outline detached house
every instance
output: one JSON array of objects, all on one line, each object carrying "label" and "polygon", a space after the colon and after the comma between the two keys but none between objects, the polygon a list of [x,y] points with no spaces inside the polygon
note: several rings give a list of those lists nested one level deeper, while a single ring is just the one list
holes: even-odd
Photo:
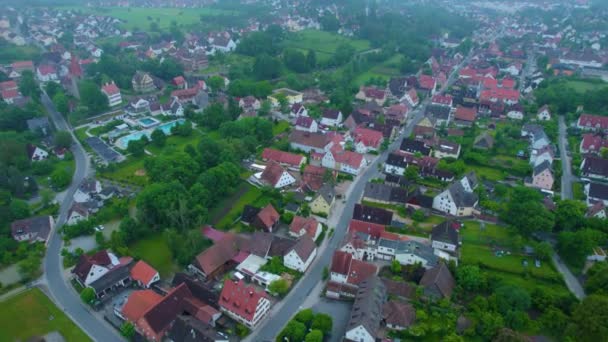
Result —
[{"label": "detached house", "polygon": [[602,116],[587,114],[581,114],[577,122],[577,127],[584,130],[603,131],[608,131],[608,116]]},{"label": "detached house", "polygon": [[270,161],[266,166],[260,177],[260,182],[264,184],[277,189],[286,187],[291,185],[295,183],[296,179],[286,170],[282,166],[276,162]]},{"label": "detached house", "polygon": [[18,220],[11,223],[11,232],[13,239],[19,242],[26,241],[30,243],[39,242],[46,243],[53,228],[55,223],[52,216],[39,216],[30,218]]},{"label": "detached house", "polygon": [[468,107],[458,106],[456,110],[454,116],[456,126],[464,126],[469,127],[475,122],[477,115],[477,109],[473,107]]},{"label": "detached house", "polygon": [[84,287],[91,287],[95,292],[97,297],[100,298],[110,291],[114,290],[117,288],[126,286],[131,283],[130,270],[130,265],[132,261],[131,257],[118,258],[113,253],[103,250],[91,256],[82,255],[79,261],[73,269],[72,272],[76,281]]},{"label": "detached house", "polygon": [[262,154],[262,159],[265,161],[273,161],[280,164],[288,167],[292,169],[299,169],[302,165],[306,163],[306,157],[297,154],[291,153],[269,148],[265,148]]},{"label": "detached house", "polygon": [[54,81],[58,81],[58,77],[56,69],[53,65],[44,64],[46,65],[41,65],[37,68],[36,72],[36,76],[39,82],[44,83]]},{"label": "detached house", "polygon": [[551,119],[551,113],[549,108],[548,105],[543,105],[538,111],[537,115],[537,119],[540,121],[546,121]]},{"label": "detached house", "polygon": [[28,157],[32,162],[45,160],[47,159],[49,154],[44,150],[34,145],[30,144],[29,143],[26,147],[27,149],[27,153]]},{"label": "detached house", "polygon": [[74,202],[69,211],[68,212],[68,218],[66,222],[67,225],[72,225],[84,220],[88,219],[89,215],[89,211],[87,207],[83,204],[82,203]]},{"label": "detached house", "polygon": [[354,139],[354,144],[356,152],[363,154],[379,150],[384,140],[382,133],[375,130],[364,128],[356,128],[353,133]]},{"label": "detached house", "polygon": [[367,164],[367,161],[362,154],[346,150],[339,145],[333,147],[323,155],[322,162],[323,167],[354,175],[358,175]]},{"label": "detached house", "polygon": [[110,83],[104,84],[101,89],[104,94],[108,99],[109,106],[112,107],[120,105],[122,103],[122,99],[121,95],[120,90],[113,81]]},{"label": "detached house", "polygon": [[246,285],[243,280],[238,281],[225,280],[223,288],[220,297],[219,304],[221,311],[238,322],[250,328],[256,327],[260,321],[264,318],[270,309],[271,303],[265,292],[257,290],[255,287]]},{"label": "detached house", "polygon": [[317,253],[317,247],[311,236],[305,235],[299,238],[294,246],[285,254],[284,259],[284,263],[285,267],[301,272],[305,272],[309,268]]},{"label": "detached house", "polygon": [[343,118],[343,116],[340,110],[334,109],[325,109],[322,113],[321,122],[320,120],[321,125],[328,127],[338,127],[342,126]]},{"label": "detached house", "polygon": [[426,296],[437,299],[442,298],[450,298],[455,286],[455,281],[451,273],[445,263],[440,263],[432,269],[426,271],[424,275],[420,281],[420,285],[424,288],[424,292]]},{"label": "detached house", "polygon": [[459,233],[461,226],[459,222],[452,220],[447,220],[433,227],[430,237],[431,243],[432,248],[441,250],[449,252],[456,252],[461,244]]},{"label": "detached house", "polygon": [[139,260],[131,269],[130,272],[132,280],[137,283],[141,287],[146,288],[150,288],[151,285],[159,281],[160,281],[160,277],[159,272],[143,260]]},{"label": "detached house", "polygon": [[581,165],[581,174],[583,176],[600,180],[608,180],[608,160],[606,159],[591,156],[587,156],[583,161]]},{"label": "detached house", "polygon": [[316,195],[313,199],[310,204],[311,211],[318,214],[329,215],[332,207],[335,200],[335,190],[333,186],[329,183],[325,183],[319,190]]},{"label": "detached house", "polygon": [[374,223],[386,226],[392,224],[393,212],[385,209],[367,206],[360,204],[355,204],[353,215],[352,219],[367,222]]},{"label": "detached house", "polygon": [[599,154],[602,148],[608,148],[608,139],[602,135],[598,135],[591,133],[587,133],[583,135],[579,150],[583,154]]},{"label": "detached house", "polygon": [[608,185],[603,183],[590,182],[585,186],[584,190],[587,197],[587,205],[590,206],[600,202],[604,204],[604,206],[608,206]]},{"label": "detached house", "polygon": [[311,133],[316,133],[318,130],[318,126],[317,122],[313,118],[306,116],[298,116],[296,120],[295,129],[301,131],[303,131]]},{"label": "detached house", "polygon": [[330,267],[330,279],[328,283],[327,296],[331,298],[338,298],[342,296],[353,297],[358,286],[370,278],[376,275],[378,270],[376,265],[355,259],[350,253],[339,251],[335,251],[333,255]]},{"label": "detached house", "polygon": [[151,92],[156,90],[156,86],[153,77],[149,73],[140,71],[136,71],[136,72],[132,79],[132,86],[134,91],[142,93]]},{"label": "detached house", "polygon": [[383,318],[383,306],[387,299],[387,295],[385,286],[379,278],[375,276],[363,283],[356,293],[351,316],[346,327],[346,331],[344,341],[373,342],[381,340],[380,336],[381,322]]},{"label": "detached house", "polygon": [[378,88],[372,87],[361,86],[359,92],[355,95],[355,99],[367,102],[375,102],[379,105],[382,106],[386,100],[387,96],[386,95],[386,91]]},{"label": "detached house", "polygon": [[478,197],[474,191],[477,185],[477,180],[474,174],[470,173],[459,180],[453,183],[445,190],[433,198],[433,209],[455,216],[469,216],[473,214],[478,203]]},{"label": "detached house", "polygon": [[289,231],[289,235],[298,238],[307,235],[315,241],[322,232],[322,225],[316,219],[312,217],[306,218],[299,216],[295,216],[292,221],[290,225]]},{"label": "detached house", "polygon": [[90,201],[93,196],[102,192],[101,182],[91,178],[89,178],[84,180],[76,191],[73,196],[74,201],[78,203],[84,203]]}]

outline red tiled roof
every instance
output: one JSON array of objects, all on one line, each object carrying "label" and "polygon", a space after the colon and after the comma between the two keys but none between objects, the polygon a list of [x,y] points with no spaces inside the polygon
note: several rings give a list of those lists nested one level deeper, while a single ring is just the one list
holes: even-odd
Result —
[{"label": "red tiled roof", "polygon": [[269,148],[265,148],[262,154],[262,160],[269,160],[277,162],[283,164],[287,164],[293,166],[299,167],[304,161],[304,157],[300,155]]},{"label": "red tiled roof", "polygon": [[455,118],[456,120],[460,120],[472,122],[476,120],[477,110],[474,108],[465,107],[461,106],[458,106],[455,113]]},{"label": "red tiled roof", "polygon": [[453,100],[452,96],[448,94],[448,95],[437,94],[432,97],[432,103],[444,105],[449,106],[453,105],[452,104]]},{"label": "red tiled roof", "polygon": [[374,239],[378,239],[385,230],[385,226],[379,224],[366,222],[357,220],[351,220],[349,224],[348,231],[357,232],[368,234]]},{"label": "red tiled roof", "polygon": [[333,156],[335,161],[339,163],[348,165],[356,169],[360,167],[363,160],[363,155],[352,151],[345,150],[339,145],[338,145],[331,148],[330,152],[331,152]]},{"label": "red tiled roof", "polygon": [[603,116],[587,114],[581,114],[578,121],[578,126],[585,127],[593,128],[597,128],[605,130],[608,129],[608,116]]},{"label": "red tiled roof", "polygon": [[436,82],[434,78],[432,76],[421,74],[419,77],[419,84],[420,88],[425,89],[432,90],[436,86]]},{"label": "red tiled roof", "polygon": [[19,97],[19,93],[18,90],[14,89],[10,89],[12,90],[5,90],[1,92],[1,96],[3,100],[13,99]]},{"label": "red tiled roof", "polygon": [[258,291],[252,286],[247,286],[243,280],[237,282],[230,280],[226,280],[220,296],[219,305],[226,310],[233,312],[249,321],[252,321],[258,307],[260,300],[267,298],[266,294],[262,291]]},{"label": "red tiled roof", "polygon": [[194,87],[192,88],[175,90],[171,92],[171,97],[177,97],[180,99],[184,99],[191,98],[197,95],[198,91],[199,91],[198,87]]},{"label": "red tiled roof", "polygon": [[50,65],[40,65],[38,68],[39,73],[43,75],[47,75],[56,73],[56,70],[54,66]]},{"label": "red tiled roof", "polygon": [[495,89],[490,89],[482,90],[480,96],[480,100],[490,100],[495,99],[503,101],[507,100],[514,101],[518,101],[520,96],[519,91],[514,89],[497,88]]},{"label": "red tiled roof", "polygon": [[366,280],[377,273],[377,266],[366,262],[355,259],[352,259],[348,276],[347,282],[351,284],[357,285]]},{"label": "red tiled roof", "polygon": [[0,91],[5,91],[14,89],[18,89],[18,84],[14,81],[11,80],[9,81],[0,82]]},{"label": "red tiled roof", "polygon": [[181,85],[185,83],[185,80],[183,76],[178,76],[173,78],[173,84],[177,85]]},{"label": "red tiled roof", "polygon": [[331,264],[330,271],[338,274],[347,275],[349,271],[352,259],[352,255],[348,253],[342,251],[336,250],[333,255]]},{"label": "red tiled roof", "polygon": [[265,227],[268,228],[272,227],[279,220],[280,216],[278,213],[271,204],[269,204],[259,212],[257,216]]},{"label": "red tiled roof", "polygon": [[380,100],[384,99],[386,95],[385,90],[378,89],[374,87],[363,87],[362,90],[367,98],[379,99]]},{"label": "red tiled roof", "polygon": [[307,235],[314,239],[316,234],[319,222],[313,217],[306,218],[299,216],[295,216],[290,226],[290,231],[295,234],[299,235],[301,230],[304,229]]},{"label": "red tiled roof", "polygon": [[140,282],[145,285],[149,284],[152,279],[158,274],[158,271],[144,261],[140,260],[135,264],[131,270],[131,277],[135,280]]},{"label": "red tiled roof", "polygon": [[102,91],[108,96],[114,95],[120,93],[120,91],[116,84],[113,81],[112,83],[104,84],[106,85],[102,86]]},{"label": "red tiled roof", "polygon": [[501,82],[502,87],[505,88],[511,89],[515,87],[515,80],[514,80],[510,78],[503,78]]},{"label": "red tiled roof", "polygon": [[202,228],[202,233],[206,238],[215,242],[219,241],[225,237],[226,233],[223,232],[215,229],[209,225],[207,225]]},{"label": "red tiled roof", "polygon": [[326,169],[322,167],[309,164],[305,167],[304,172],[302,177],[302,181],[310,190],[315,191],[319,190],[322,186],[324,182],[323,180],[325,173]]},{"label": "red tiled roof", "polygon": [[314,121],[314,119],[310,117],[304,116],[299,116],[296,121],[296,126],[302,126],[300,127],[310,128],[312,125]]},{"label": "red tiled roof", "polygon": [[588,133],[583,135],[582,141],[581,145],[582,149],[593,152],[600,152],[601,148],[604,147],[608,148],[608,139],[607,139],[600,135],[596,135],[591,133]]},{"label": "red tiled roof", "polygon": [[132,322],[136,322],[143,317],[146,312],[161,301],[163,297],[152,290],[139,290],[131,293],[122,309],[122,313],[126,320]]},{"label": "red tiled roof", "polygon": [[203,272],[207,275],[211,274],[238,254],[238,247],[236,241],[236,236],[232,234],[227,234],[222,240],[218,241],[213,245],[199,254],[196,258],[196,262]]},{"label": "red tiled roof", "polygon": [[265,168],[260,177],[263,181],[270,185],[274,187],[279,181],[285,170],[281,165],[276,162],[271,160],[267,164]]},{"label": "red tiled roof", "polygon": [[79,77],[83,75],[83,72],[78,60],[78,59],[75,55],[70,62],[69,71],[70,74],[75,77]]},{"label": "red tiled roof", "polygon": [[371,129],[363,128],[356,128],[354,132],[355,140],[357,143],[362,142],[365,146],[377,148],[379,147],[383,139],[382,133]]},{"label": "red tiled roof", "polygon": [[18,61],[11,64],[11,65],[13,69],[32,69],[33,67],[33,62],[31,61]]}]

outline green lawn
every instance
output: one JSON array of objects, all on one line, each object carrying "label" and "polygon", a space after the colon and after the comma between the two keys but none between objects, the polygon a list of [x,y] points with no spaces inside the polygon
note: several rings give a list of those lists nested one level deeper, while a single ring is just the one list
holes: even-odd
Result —
[{"label": "green lawn", "polygon": [[401,74],[398,68],[399,63],[402,56],[403,55],[397,54],[380,64],[358,75],[355,79],[354,83],[357,85],[362,85],[373,78],[379,79],[378,78],[388,81],[392,77],[397,76]]},{"label": "green lawn", "polygon": [[91,339],[79,328],[57,307],[52,302],[43,292],[36,288],[13,297],[1,303],[2,307],[0,311],[0,341],[13,341],[26,340],[35,336],[41,336],[53,331],[58,331],[68,341],[91,341]]},{"label": "green lawn", "polygon": [[605,87],[607,87],[608,85],[607,83],[599,83],[589,82],[582,80],[569,80],[567,83],[568,86],[572,87],[575,91],[580,93],[584,93],[588,91],[595,90]]},{"label": "green lawn", "polygon": [[210,212],[211,221],[218,229],[229,229],[234,221],[238,219],[242,212],[245,205],[249,204],[260,207],[267,204],[268,200],[263,197],[260,189],[244,182],[242,184],[235,192],[232,196],[220,202],[216,208]]},{"label": "green lawn", "polygon": [[317,30],[304,30],[296,33],[290,33],[284,43],[285,46],[297,49],[301,51],[307,51],[311,49],[315,51],[319,61],[325,61],[331,57],[339,46],[344,43],[350,44],[357,52],[361,52],[370,49],[370,42],[363,40],[349,38],[333,33]]},{"label": "green lawn", "polygon": [[273,130],[272,128],[273,134],[275,136],[288,130],[290,126],[289,122],[281,120],[277,124],[273,125]]},{"label": "green lawn", "polygon": [[162,235],[156,235],[139,241],[130,246],[131,251],[137,256],[158,270],[162,278],[165,278],[169,276],[177,270],[177,266],[173,263],[173,256]]},{"label": "green lawn", "polygon": [[0,49],[0,64],[8,64],[15,61],[22,60],[31,60],[36,59],[40,56],[41,52],[37,47],[33,46],[19,46],[8,44],[5,46],[3,45]]},{"label": "green lawn", "polygon": [[159,148],[153,144],[148,144],[146,147],[147,150],[155,155],[158,155],[162,153],[170,153],[174,151],[184,151],[184,148],[189,144],[196,148],[203,134],[196,130],[193,130],[192,135],[187,137],[180,136],[174,135],[168,136],[164,147]]},{"label": "green lawn", "polygon": [[467,164],[467,171],[475,171],[478,178],[485,179],[493,181],[505,180],[506,174],[500,170],[489,167]]},{"label": "green lawn", "polygon": [[144,30],[149,30],[151,22],[156,22],[161,29],[169,28],[172,21],[176,21],[179,26],[188,26],[200,23],[201,17],[206,17],[224,15],[235,15],[236,12],[224,10],[207,8],[182,9],[178,8],[125,8],[119,7],[97,8],[91,8],[83,6],[71,6],[71,8],[83,11],[83,12],[114,17],[124,21],[123,27],[130,30],[137,28]]},{"label": "green lawn", "polygon": [[143,162],[145,157],[137,158],[129,157],[126,161],[116,164],[116,168],[115,171],[107,172],[107,171],[100,173],[100,176],[109,179],[120,182],[142,186],[146,185],[148,181],[148,177],[144,174],[145,175],[137,175],[137,171],[143,171],[144,169]]}]

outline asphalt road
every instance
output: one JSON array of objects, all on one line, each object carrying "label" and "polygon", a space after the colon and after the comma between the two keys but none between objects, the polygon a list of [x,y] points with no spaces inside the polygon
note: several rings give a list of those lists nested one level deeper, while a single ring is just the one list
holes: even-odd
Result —
[{"label": "asphalt road", "polygon": [[559,129],[558,127],[559,136],[558,141],[560,152],[560,156],[562,164],[561,192],[562,199],[573,199],[572,182],[575,180],[572,174],[570,157],[568,155],[567,128],[565,122],[564,116],[560,115],[558,117]]},{"label": "asphalt road", "polygon": [[66,280],[63,275],[63,269],[60,254],[62,246],[62,239],[57,230],[66,222],[68,211],[73,201],[73,195],[82,181],[89,174],[89,161],[82,146],[76,138],[62,115],[58,113],[47,95],[43,93],[41,100],[54,124],[58,130],[68,131],[72,134],[74,143],[71,148],[75,161],[75,170],[72,182],[60,207],[59,217],[56,222],[55,228],[50,237],[45,258],[43,263],[45,280],[52,298],[59,307],[63,311],[86,333],[95,341],[123,341],[122,337],[110,326],[104,321],[97,318],[83,303],[76,292]]}]

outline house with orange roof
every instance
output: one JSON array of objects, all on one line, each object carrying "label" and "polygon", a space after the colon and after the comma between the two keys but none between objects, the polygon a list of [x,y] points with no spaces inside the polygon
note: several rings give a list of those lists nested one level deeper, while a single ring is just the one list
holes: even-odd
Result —
[{"label": "house with orange roof", "polygon": [[307,218],[299,216],[295,216],[290,225],[289,235],[298,238],[307,235],[314,240],[316,240],[322,231],[322,227],[321,223],[317,221],[314,217],[309,217]]},{"label": "house with orange roof", "polygon": [[131,279],[135,282],[140,286],[144,288],[148,288],[154,283],[160,280],[159,272],[143,260],[139,260],[131,269]]}]

